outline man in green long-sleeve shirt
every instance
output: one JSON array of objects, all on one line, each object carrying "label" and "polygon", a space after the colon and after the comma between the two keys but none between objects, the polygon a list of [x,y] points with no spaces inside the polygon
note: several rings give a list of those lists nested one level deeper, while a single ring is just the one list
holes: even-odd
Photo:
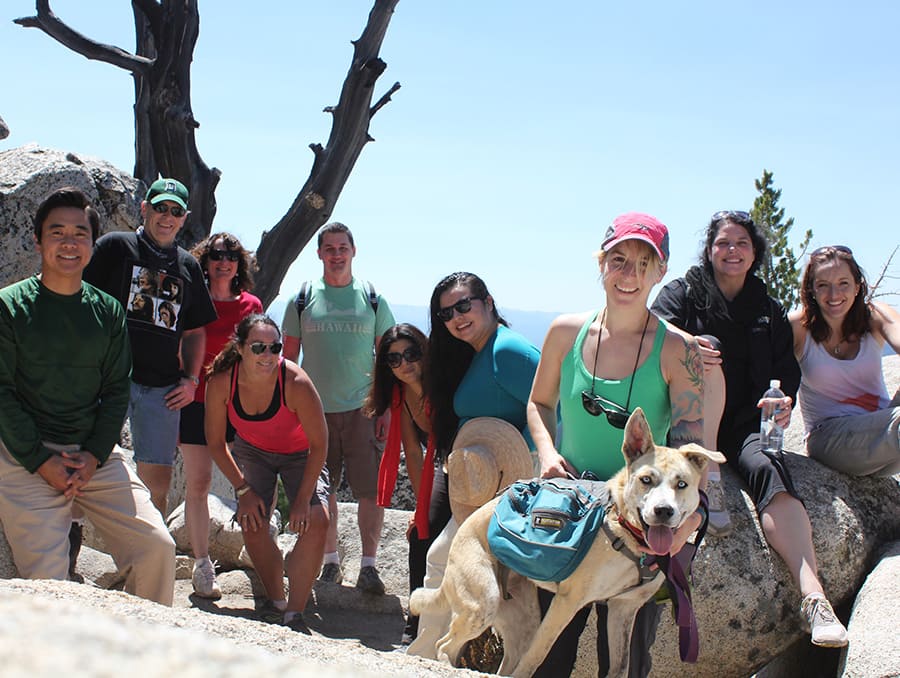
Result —
[{"label": "man in green long-sleeve shirt", "polygon": [[0,518],[21,577],[67,579],[69,564],[69,533],[73,503],[79,506],[103,539],[121,570],[126,571],[126,591],[171,606],[174,586],[174,544],[147,490],[125,462],[117,441],[128,404],[131,357],[123,310],[116,300],[81,280],[82,271],[90,260],[100,221],[83,192],[68,187],[53,192],[38,208],[35,218],[35,242],[42,259],[42,273],[0,290]]}]

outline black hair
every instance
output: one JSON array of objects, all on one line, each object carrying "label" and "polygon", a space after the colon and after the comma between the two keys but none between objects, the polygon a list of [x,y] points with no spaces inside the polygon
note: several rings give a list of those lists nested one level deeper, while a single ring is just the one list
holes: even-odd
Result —
[{"label": "black hair", "polygon": [[753,274],[761,267],[764,261],[768,247],[766,239],[761,230],[748,213],[737,211],[719,211],[713,215],[707,228],[704,247],[701,256],[701,264],[712,275],[713,269],[709,252],[721,227],[726,223],[731,223],[743,227],[749,235],[754,252],[754,259],[748,273]]},{"label": "black hair", "polygon": [[[425,392],[432,408],[432,423],[438,456],[448,453],[458,426],[458,419],[453,408],[454,395],[474,356],[475,350],[471,345],[452,336],[444,323],[437,314],[440,309],[440,298],[446,291],[458,287],[465,287],[473,298],[486,300],[490,294],[483,280],[476,275],[468,272],[456,272],[445,277],[436,286],[430,299],[430,332],[427,358],[429,367],[425,375]],[[509,325],[497,311],[496,303],[492,303],[492,316],[499,324]]]},{"label": "black hair", "polygon": [[400,340],[407,340],[420,349],[423,355],[421,366],[423,378],[427,371],[427,356],[428,340],[424,333],[415,326],[407,323],[400,323],[391,327],[382,335],[376,355],[374,375],[372,385],[363,408],[364,413],[370,416],[380,416],[390,407],[393,388],[397,380],[386,361],[386,357],[394,343]]},{"label": "black hair", "polygon": [[92,236],[92,242],[96,241],[99,236],[100,226],[100,219],[99,214],[82,191],[72,186],[67,186],[58,189],[49,194],[39,205],[33,220],[35,239],[39,244],[41,241],[43,224],[49,214],[53,209],[65,207],[72,207],[84,210],[91,228]]}]

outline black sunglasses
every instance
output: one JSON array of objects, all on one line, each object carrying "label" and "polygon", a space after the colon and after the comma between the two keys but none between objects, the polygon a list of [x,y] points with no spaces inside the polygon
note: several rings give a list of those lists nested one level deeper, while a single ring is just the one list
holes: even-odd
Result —
[{"label": "black sunglasses", "polygon": [[462,298],[450,306],[439,309],[436,314],[439,319],[445,323],[450,321],[453,317],[455,312],[461,314],[461,315],[470,312],[472,305],[472,301],[477,300],[483,301],[483,297],[471,296]]},{"label": "black sunglasses", "polygon": [[237,251],[226,250],[210,249],[208,253],[209,259],[213,261],[218,261],[227,260],[231,262],[236,262],[240,260],[241,253]]},{"label": "black sunglasses", "polygon": [[250,348],[253,354],[258,355],[262,354],[266,351],[267,347],[272,355],[276,355],[280,354],[283,347],[282,342],[277,341],[270,344],[262,342],[254,342],[250,344]]},{"label": "black sunglasses", "polygon": [[403,352],[390,352],[384,355],[384,362],[391,368],[397,368],[401,366],[403,360],[405,359],[407,363],[415,363],[422,359],[423,354],[420,348],[414,345],[406,348]]},{"label": "black sunglasses", "polygon": [[171,213],[173,217],[179,218],[186,215],[187,211],[179,206],[176,205],[171,207],[163,202],[152,205],[153,210],[158,213],[161,214]]},{"label": "black sunglasses", "polygon": [[853,254],[850,248],[842,245],[830,245],[826,246],[823,246],[816,249],[809,255],[812,257],[824,254],[830,254],[832,251],[846,254],[852,257]]},{"label": "black sunglasses", "polygon": [[723,220],[751,221],[752,219],[749,213],[745,211],[735,210],[724,210],[715,212],[712,216],[712,221],[717,222]]},{"label": "black sunglasses", "polygon": [[619,429],[624,429],[628,421],[630,415],[628,411],[617,404],[605,399],[598,395],[586,391],[582,391],[582,403],[585,411],[589,414],[596,417],[604,413],[609,424]]}]

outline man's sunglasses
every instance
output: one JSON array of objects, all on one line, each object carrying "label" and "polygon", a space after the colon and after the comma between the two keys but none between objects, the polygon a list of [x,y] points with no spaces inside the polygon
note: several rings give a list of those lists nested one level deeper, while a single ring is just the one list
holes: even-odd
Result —
[{"label": "man's sunglasses", "polygon": [[283,346],[282,342],[276,342],[269,344],[262,342],[254,342],[250,344],[250,348],[253,354],[258,355],[262,354],[266,351],[267,347],[272,355],[277,355],[281,353]]},{"label": "man's sunglasses", "polygon": [[439,309],[436,314],[439,319],[445,323],[450,321],[453,317],[455,312],[461,314],[461,315],[467,313],[472,309],[472,300],[483,300],[481,297],[472,296],[462,298],[450,306]]},{"label": "man's sunglasses", "polygon": [[209,259],[213,261],[219,261],[226,260],[232,262],[238,262],[242,254],[238,251],[224,250],[214,249],[210,249],[208,253]]},{"label": "man's sunglasses", "polygon": [[152,205],[153,210],[158,213],[161,214],[171,213],[173,217],[179,218],[186,215],[187,211],[181,207],[176,205],[171,207],[163,202],[160,202]]},{"label": "man's sunglasses", "polygon": [[397,368],[401,366],[403,360],[405,359],[407,363],[415,363],[422,359],[423,354],[421,350],[418,346],[410,346],[402,352],[390,352],[385,354],[384,361],[391,368]]},{"label": "man's sunglasses", "polygon": [[812,257],[818,256],[824,254],[830,254],[833,252],[838,252],[846,254],[852,257],[853,254],[850,248],[842,245],[829,245],[820,247],[813,251],[810,255]]},{"label": "man's sunglasses", "polygon": [[723,210],[715,212],[712,216],[712,222],[718,222],[724,220],[742,222],[747,222],[752,220],[750,215],[747,211],[733,210]]},{"label": "man's sunglasses", "polygon": [[605,399],[600,396],[588,391],[582,391],[582,403],[585,411],[592,416],[599,416],[604,413],[609,424],[618,429],[624,429],[628,421],[630,415],[628,411],[615,403]]}]

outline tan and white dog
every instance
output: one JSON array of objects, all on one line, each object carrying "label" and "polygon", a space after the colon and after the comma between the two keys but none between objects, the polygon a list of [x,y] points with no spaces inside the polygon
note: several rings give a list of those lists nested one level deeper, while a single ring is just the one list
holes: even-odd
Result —
[{"label": "tan and white dog", "polygon": [[[410,596],[411,613],[449,613],[449,626],[436,645],[436,657],[455,665],[464,644],[491,626],[503,637],[505,655],[499,671],[503,675],[530,677],[544,659],[559,635],[579,610],[591,602],[608,603],[608,641],[610,653],[610,676],[627,676],[630,638],[635,613],[660,587],[664,578],[662,573],[643,584],[633,558],[613,547],[613,541],[622,540],[632,554],[640,554],[640,543],[631,530],[643,535],[644,547],[659,555],[669,552],[675,531],[699,506],[699,484],[707,461],[726,462],[722,454],[691,444],[678,449],[655,445],[643,411],[637,407],[626,424],[622,450],[627,466],[610,479],[608,486],[614,506],[605,517],[606,527],[597,533],[594,543],[574,573],[560,583],[534,581],[512,572],[507,586],[511,599],[504,599],[498,579],[499,564],[488,547],[487,528],[499,497],[479,508],[461,526],[450,547],[446,573],[439,589],[418,589]],[[557,594],[542,621],[540,617],[536,592],[537,585]]]}]

